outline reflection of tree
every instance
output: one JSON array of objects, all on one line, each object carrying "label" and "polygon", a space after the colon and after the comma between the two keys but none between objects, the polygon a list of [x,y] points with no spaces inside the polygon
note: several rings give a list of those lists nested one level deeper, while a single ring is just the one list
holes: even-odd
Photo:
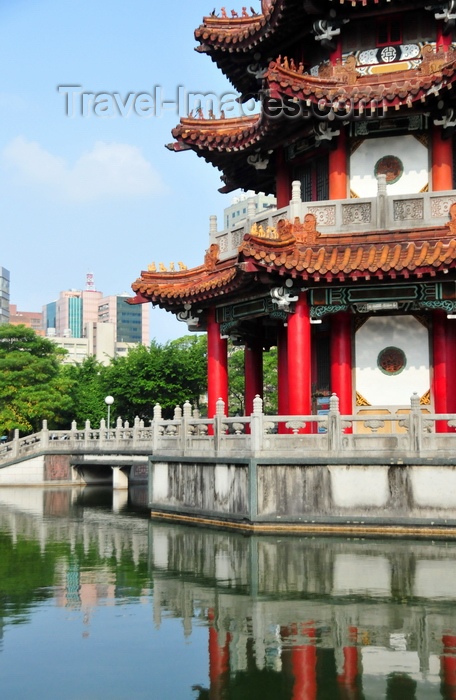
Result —
[{"label": "reflection of tree", "polygon": [[55,585],[57,553],[48,551],[42,552],[37,541],[19,538],[14,546],[11,536],[0,532],[0,617],[25,615],[33,603],[51,598],[54,593],[51,586]]},{"label": "reflection of tree", "polygon": [[407,673],[390,673],[387,678],[386,700],[415,700],[417,687],[417,682],[411,678]]},{"label": "reflection of tree", "polygon": [[[27,622],[30,609],[37,603],[55,597],[57,586],[63,587],[65,600],[73,606],[79,601],[80,572],[103,569],[115,586],[116,594],[125,597],[139,597],[145,589],[152,587],[146,556],[144,554],[135,564],[132,549],[123,545],[122,552],[116,557],[110,552],[104,556],[99,550],[97,540],[97,525],[93,527],[93,536],[88,547],[82,541],[78,541],[72,548],[70,542],[59,538],[49,538],[45,545],[36,539],[19,535],[14,543],[12,535],[0,531],[0,618],[11,618],[15,623]],[[65,538],[67,533],[63,530],[60,537]]]}]

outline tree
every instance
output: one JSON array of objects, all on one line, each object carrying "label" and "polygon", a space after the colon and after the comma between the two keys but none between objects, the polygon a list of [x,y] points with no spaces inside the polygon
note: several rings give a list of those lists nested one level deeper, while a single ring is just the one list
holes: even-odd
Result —
[{"label": "tree", "polygon": [[78,365],[66,365],[62,367],[62,371],[72,385],[72,404],[65,421],[68,426],[74,419],[81,428],[88,419],[93,426],[99,425],[100,420],[106,416],[106,405],[104,401],[107,394],[107,383],[106,378],[107,368],[99,362],[91,355]]},{"label": "tree", "polygon": [[46,419],[51,427],[55,427],[62,422],[64,414],[71,406],[72,400],[70,395],[71,381],[61,371],[61,360],[66,352],[47,339],[39,336],[33,330],[22,325],[16,326],[4,323],[0,328],[0,430],[2,434],[18,429],[24,432],[35,432],[40,429],[42,420]]},{"label": "tree", "polygon": [[114,359],[106,369],[104,384],[107,392],[115,398],[113,409],[115,414],[131,421],[137,416],[144,420],[151,420],[153,416],[153,408],[155,404],[160,403],[165,417],[171,417],[174,407],[188,400],[195,406],[200,406],[202,396],[206,391],[206,336],[186,336],[162,345],[153,340],[149,348],[139,346],[131,350],[126,357]]}]

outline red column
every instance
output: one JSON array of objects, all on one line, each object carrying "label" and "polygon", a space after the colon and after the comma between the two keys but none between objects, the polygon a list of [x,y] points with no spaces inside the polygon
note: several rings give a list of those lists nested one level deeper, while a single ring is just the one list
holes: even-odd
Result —
[{"label": "red column", "polygon": [[[447,385],[449,389],[447,397],[447,410],[451,413],[456,413],[456,392],[453,390],[456,385],[456,320],[447,320],[446,329],[446,340],[447,362]],[[451,429],[451,433],[455,431],[455,429]]]},{"label": "red column", "polygon": [[432,164],[431,168],[432,176],[432,191],[452,190],[453,186],[453,163],[452,138],[443,139],[443,133],[441,127],[433,125],[432,134]]},{"label": "red column", "polygon": [[213,418],[216,412],[216,403],[219,398],[223,398],[227,412],[228,408],[228,384],[227,361],[227,340],[221,338],[219,325],[216,320],[215,308],[211,308],[208,313],[207,328],[208,352],[208,417]]},{"label": "red column", "polygon": [[339,37],[336,41],[336,48],[330,54],[330,60],[333,65],[342,60],[342,42],[340,36]]},{"label": "red column", "polygon": [[[277,378],[278,400],[278,415],[283,416],[289,414],[289,400],[288,377],[288,338],[286,325],[282,325],[278,328],[277,337]],[[283,423],[279,423],[278,428],[279,434],[285,434],[287,431]]]},{"label": "red column", "polygon": [[338,199],[347,199],[347,150],[346,135],[341,124],[341,132],[337,139],[337,144],[335,150],[330,151],[329,156],[329,197],[331,200]]},{"label": "red column", "polygon": [[452,43],[452,36],[450,31],[447,35],[443,34],[444,28],[444,23],[438,20],[437,25],[436,44],[437,48],[442,47],[445,49]]},{"label": "red column", "polygon": [[456,700],[456,635],[442,635],[443,651],[441,658],[441,673],[443,689],[445,693],[444,697],[448,700]]},{"label": "red column", "polygon": [[283,149],[279,148],[276,152],[276,188],[277,208],[280,209],[289,205],[291,194],[291,190],[290,177],[287,163],[286,163]]},{"label": "red column", "polygon": [[245,345],[244,354],[245,394],[245,415],[251,415],[253,408],[253,400],[257,394],[263,397],[263,349],[261,340],[256,339],[249,342],[249,345]]},{"label": "red column", "polygon": [[288,379],[289,411],[290,415],[309,415],[311,411],[311,343],[310,320],[310,311],[305,292],[302,292],[297,300],[294,314],[290,314],[288,322]]},{"label": "red column", "polygon": [[277,354],[278,368],[278,377],[277,381],[278,385],[278,415],[287,415],[289,411],[288,378],[288,345],[287,326],[283,325],[278,328],[277,340],[278,356]]},{"label": "red column", "polygon": [[[448,360],[446,330],[447,321],[445,312],[441,310],[437,310],[433,313],[432,336],[433,358],[433,393],[435,413],[448,413],[448,387],[447,376]],[[448,432],[448,427],[445,421],[436,421],[436,432]]]},{"label": "red column", "polygon": [[331,392],[336,393],[339,398],[339,410],[342,415],[351,415],[353,410],[352,401],[353,396],[352,381],[352,331],[351,314],[348,312],[340,312],[332,316],[331,321],[331,341],[330,354],[331,376]]}]

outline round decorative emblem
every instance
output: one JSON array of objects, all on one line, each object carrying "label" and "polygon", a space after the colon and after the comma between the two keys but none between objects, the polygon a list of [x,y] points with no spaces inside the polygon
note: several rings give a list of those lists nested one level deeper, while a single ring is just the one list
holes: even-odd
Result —
[{"label": "round decorative emblem", "polygon": [[392,346],[388,346],[379,353],[377,360],[377,366],[385,375],[396,375],[403,371],[406,365],[406,357],[404,352],[399,348]]},{"label": "round decorative emblem", "polygon": [[379,159],[374,166],[374,173],[376,178],[379,175],[386,175],[386,184],[393,184],[399,180],[405,170],[402,162],[397,156],[391,155],[386,155]]},{"label": "round decorative emblem", "polygon": [[395,46],[387,46],[379,50],[378,60],[382,63],[391,63],[399,59],[399,49]]}]

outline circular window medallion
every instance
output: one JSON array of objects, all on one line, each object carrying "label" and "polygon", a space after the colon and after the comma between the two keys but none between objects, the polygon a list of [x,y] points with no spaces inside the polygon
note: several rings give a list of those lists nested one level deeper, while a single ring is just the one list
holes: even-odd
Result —
[{"label": "circular window medallion", "polygon": [[386,184],[393,184],[398,181],[403,174],[404,168],[402,162],[397,156],[391,155],[386,155],[379,159],[374,166],[374,173],[376,178],[379,175],[386,175]]},{"label": "circular window medallion", "polygon": [[404,352],[399,348],[392,346],[388,346],[379,353],[377,360],[377,366],[385,375],[396,375],[403,371],[406,365],[406,357]]}]

